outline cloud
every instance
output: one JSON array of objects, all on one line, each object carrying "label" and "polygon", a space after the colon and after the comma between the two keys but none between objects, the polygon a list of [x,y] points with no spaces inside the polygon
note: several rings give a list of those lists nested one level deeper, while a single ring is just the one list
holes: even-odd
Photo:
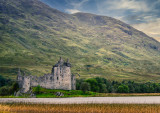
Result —
[{"label": "cloud", "polygon": [[142,0],[138,1],[134,0],[115,0],[111,1],[107,1],[107,4],[109,4],[110,8],[116,10],[114,9],[128,10],[132,10],[134,12],[140,11],[145,12],[147,12],[151,10],[147,3],[148,2],[146,2]]},{"label": "cloud", "polygon": [[160,41],[160,18],[158,18],[153,21],[148,22],[146,23],[136,24],[132,25],[133,27],[141,31],[142,31],[148,35]]},{"label": "cloud", "polygon": [[64,11],[70,14],[73,14],[75,13],[82,12],[76,9],[67,9]]},{"label": "cloud", "polygon": [[159,17],[155,14],[152,14],[148,13],[150,14],[146,13],[142,13],[138,14],[133,14],[124,16],[119,20],[121,20],[127,23],[132,24],[146,23],[153,21],[156,21],[154,20],[158,18]]},{"label": "cloud", "polygon": [[85,3],[89,1],[90,0],[66,0],[64,1],[72,7],[72,9],[81,9]]},{"label": "cloud", "polygon": [[152,10],[151,6],[152,5],[148,6],[148,2],[147,2],[143,0],[137,0],[139,1],[135,0],[103,0],[103,2],[100,2],[96,5],[98,5],[98,9],[101,13],[104,12],[104,13],[108,10],[112,12],[119,12],[124,15],[125,13],[130,11],[130,12],[134,13],[139,12],[148,12]]},{"label": "cloud", "polygon": [[151,13],[152,11],[152,14],[156,12],[153,12],[158,10],[156,9],[155,11],[155,5],[157,4],[157,0],[153,0],[152,2],[149,0],[102,0],[101,2],[97,1],[97,4],[98,12],[103,15],[107,15],[113,17],[122,16],[120,17],[124,16],[122,17],[128,16],[132,16]]},{"label": "cloud", "polygon": [[71,0],[67,0],[65,1],[73,7],[70,9],[65,9],[65,13],[66,12],[70,14],[78,13],[79,12],[83,12],[79,10],[83,9],[83,5],[90,0],[82,0],[78,2],[76,1]]}]

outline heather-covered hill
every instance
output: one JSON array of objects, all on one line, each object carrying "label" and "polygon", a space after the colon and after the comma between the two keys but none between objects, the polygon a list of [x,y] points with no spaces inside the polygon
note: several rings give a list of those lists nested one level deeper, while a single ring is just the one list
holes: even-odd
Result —
[{"label": "heather-covered hill", "polygon": [[44,73],[50,73],[52,66],[59,58],[61,55],[64,59],[69,58],[72,65],[72,71],[75,73],[80,73],[82,77],[90,77],[101,76],[110,79],[116,79],[118,80],[127,79],[143,81],[149,80],[150,81],[154,80],[159,82],[160,74],[160,43],[152,38],[128,25],[120,21],[110,17],[96,15],[85,13],[77,13],[72,15],[64,13],[52,8],[37,0],[1,0],[0,5],[0,34],[1,32],[0,41],[0,74],[6,76],[15,78],[16,73],[18,67],[21,67],[23,71],[25,71],[34,75],[41,75]]}]

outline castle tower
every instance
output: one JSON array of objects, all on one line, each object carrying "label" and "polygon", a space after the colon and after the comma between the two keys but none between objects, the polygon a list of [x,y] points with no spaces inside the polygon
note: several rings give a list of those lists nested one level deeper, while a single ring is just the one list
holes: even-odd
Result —
[{"label": "castle tower", "polygon": [[17,81],[19,85],[20,89],[21,94],[22,93],[25,93],[29,91],[30,87],[30,76],[26,76],[24,72],[24,74],[22,77],[20,69],[19,67],[18,72]]},{"label": "castle tower", "polygon": [[23,76],[23,78],[22,83],[23,81],[20,92],[23,93],[27,93],[30,89],[31,86],[30,85],[31,79],[30,81],[30,76]]},{"label": "castle tower", "polygon": [[54,74],[55,89],[60,89],[71,90],[72,88],[72,78],[71,71],[70,67],[71,69],[71,64],[70,64],[68,59],[67,62],[64,62],[62,58],[61,57],[57,64],[53,66],[52,71],[53,76]]}]

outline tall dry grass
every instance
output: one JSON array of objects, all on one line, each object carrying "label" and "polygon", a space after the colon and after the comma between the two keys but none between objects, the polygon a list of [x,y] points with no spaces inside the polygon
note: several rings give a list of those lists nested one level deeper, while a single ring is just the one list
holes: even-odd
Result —
[{"label": "tall dry grass", "polygon": [[67,104],[46,104],[0,104],[0,113],[160,113],[160,105],[155,105],[131,104]]}]

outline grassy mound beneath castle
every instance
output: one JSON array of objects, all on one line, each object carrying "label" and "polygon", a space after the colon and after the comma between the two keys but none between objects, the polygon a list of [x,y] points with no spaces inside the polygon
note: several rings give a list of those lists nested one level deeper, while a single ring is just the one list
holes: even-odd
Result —
[{"label": "grassy mound beneath castle", "polygon": [[100,94],[95,92],[90,91],[84,92],[80,90],[62,90],[48,89],[43,88],[39,87],[33,87],[32,90],[35,95],[36,93],[36,97],[39,98],[48,98],[63,97],[92,97],[97,96]]},{"label": "grassy mound beneath castle", "polygon": [[[36,95],[36,98],[57,98],[61,97],[59,98],[63,97],[61,98],[70,97],[114,97],[129,96],[160,96],[160,93],[100,93],[89,91],[84,92],[81,90],[63,90],[47,89],[39,87],[39,92],[37,92],[37,87],[33,87],[32,89],[33,93],[37,94]],[[57,93],[62,94],[64,95],[61,96],[57,96]]]}]

